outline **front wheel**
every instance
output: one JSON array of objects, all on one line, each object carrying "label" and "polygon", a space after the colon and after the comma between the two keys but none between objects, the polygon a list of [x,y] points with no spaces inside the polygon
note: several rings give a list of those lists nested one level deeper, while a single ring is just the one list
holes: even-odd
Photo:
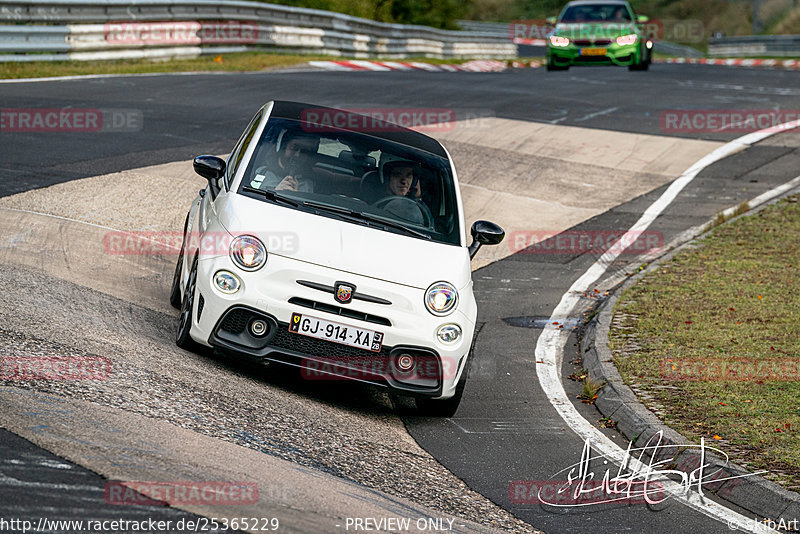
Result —
[{"label": "front wheel", "polygon": [[549,61],[548,61],[546,65],[546,70],[549,71],[565,71],[569,69],[569,65],[561,66],[557,65]]},{"label": "front wheel", "polygon": [[192,324],[192,317],[197,275],[198,262],[198,258],[195,256],[192,266],[183,297],[178,327],[176,335],[176,343],[179,347],[190,351],[196,349],[198,345],[190,336],[190,332]]},{"label": "front wheel", "polygon": [[186,239],[186,231],[188,227],[188,221],[189,215],[187,214],[184,227],[182,243],[172,282],[170,294],[170,303],[174,308],[179,309],[181,308],[182,302],[180,291],[180,281],[182,273],[183,263],[183,257],[185,249]]}]

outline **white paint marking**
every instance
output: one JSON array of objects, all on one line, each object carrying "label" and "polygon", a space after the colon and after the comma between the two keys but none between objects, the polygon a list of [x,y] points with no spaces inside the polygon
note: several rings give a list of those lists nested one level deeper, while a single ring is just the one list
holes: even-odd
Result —
[{"label": "white paint marking", "polygon": [[603,110],[589,114],[575,120],[575,122],[580,122],[584,121],[589,120],[596,117],[606,115],[613,112],[618,110],[618,107],[614,107]]},{"label": "white paint marking", "polygon": [[[590,440],[593,449],[619,465],[625,460],[625,451],[608,438],[580,415],[567,396],[562,384],[560,372],[564,348],[570,333],[559,330],[542,330],[535,349],[536,372],[545,395],[559,414],[569,426],[583,441]],[[752,133],[736,139],[718,148],[694,164],[669,186],[667,190],[648,208],[628,232],[637,233],[646,229],[674,200],[677,196],[703,169],[724,158],[785,129],[793,123],[787,123],[776,128]],[[741,526],[750,526],[752,532],[764,533],[775,532],[764,525],[756,524],[751,519],[713,501],[705,499],[696,492],[686,493],[681,485],[668,480],[663,480],[664,487],[679,501],[705,515],[718,521]],[[568,290],[552,313],[550,321],[569,316],[579,303],[579,294],[590,288],[608,269],[623,249],[605,252]],[[643,471],[648,467],[636,459],[628,462],[632,469]],[[780,190],[787,191],[794,180],[756,198],[761,198]]]}]

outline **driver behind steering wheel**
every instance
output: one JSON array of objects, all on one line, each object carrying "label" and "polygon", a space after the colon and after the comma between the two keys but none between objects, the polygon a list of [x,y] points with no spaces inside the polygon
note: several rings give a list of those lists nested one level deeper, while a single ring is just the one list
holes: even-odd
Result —
[{"label": "driver behind steering wheel", "polygon": [[420,165],[416,162],[388,154],[384,154],[381,158],[378,171],[381,183],[384,188],[384,196],[376,204],[400,218],[415,223],[425,226],[430,226],[433,218],[428,207],[421,199],[421,190],[419,174]]}]

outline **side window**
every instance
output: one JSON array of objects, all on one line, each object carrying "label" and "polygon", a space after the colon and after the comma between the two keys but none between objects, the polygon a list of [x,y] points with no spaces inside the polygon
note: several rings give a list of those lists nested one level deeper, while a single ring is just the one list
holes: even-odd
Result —
[{"label": "side window", "polygon": [[226,167],[226,173],[225,178],[226,188],[229,189],[232,180],[236,173],[244,155],[249,145],[252,140],[259,123],[262,116],[262,111],[259,111],[251,121],[242,137],[237,144],[229,158]]}]

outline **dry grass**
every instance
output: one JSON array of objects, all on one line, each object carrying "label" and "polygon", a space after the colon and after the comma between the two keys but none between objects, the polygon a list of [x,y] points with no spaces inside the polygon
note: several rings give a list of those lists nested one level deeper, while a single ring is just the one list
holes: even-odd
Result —
[{"label": "dry grass", "polygon": [[797,196],[748,217],[715,228],[711,236],[679,254],[622,295],[614,313],[626,324],[610,332],[616,363],[626,382],[650,396],[648,403],[662,414],[665,422],[689,438],[713,440],[737,462],[770,471],[771,476],[793,489],[800,489],[800,290],[800,207]]}]

